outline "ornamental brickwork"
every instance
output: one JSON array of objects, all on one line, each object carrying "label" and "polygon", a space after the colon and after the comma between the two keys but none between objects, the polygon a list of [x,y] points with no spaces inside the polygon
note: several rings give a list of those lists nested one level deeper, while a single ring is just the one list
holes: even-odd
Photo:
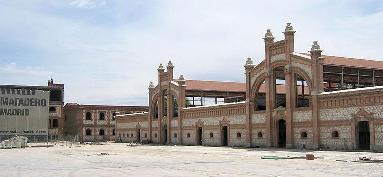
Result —
[{"label": "ornamental brickwork", "polygon": [[[271,30],[267,30],[264,38],[265,46],[265,59],[255,66],[251,58],[247,58],[244,68],[246,80],[244,92],[246,96],[245,101],[215,105],[191,107],[187,95],[198,93],[195,87],[191,93],[187,88],[187,83],[182,75],[176,80],[173,75],[174,64],[170,61],[165,68],[161,63],[158,69],[158,84],[149,83],[149,112],[141,114],[130,114],[117,116],[116,127],[117,133],[124,137],[117,140],[128,142],[132,141],[149,142],[164,144],[173,144],[219,146],[268,147],[347,150],[356,149],[369,149],[375,151],[383,151],[383,87],[379,85],[382,76],[378,75],[383,71],[383,62],[373,61],[375,65],[370,65],[368,59],[362,62],[342,57],[324,56],[318,42],[314,41],[309,53],[299,53],[294,51],[294,43],[295,31],[289,22],[285,28],[283,40],[276,41]],[[370,70],[373,75],[373,80],[363,79]],[[199,99],[198,94],[192,97],[193,106],[196,98],[202,104],[202,95]],[[357,72],[357,74],[349,74],[348,70]],[[215,92],[209,92],[210,95],[215,94]],[[242,95],[236,91],[235,95]],[[369,66],[378,66],[373,69]],[[217,96],[214,101],[217,104]]]}]

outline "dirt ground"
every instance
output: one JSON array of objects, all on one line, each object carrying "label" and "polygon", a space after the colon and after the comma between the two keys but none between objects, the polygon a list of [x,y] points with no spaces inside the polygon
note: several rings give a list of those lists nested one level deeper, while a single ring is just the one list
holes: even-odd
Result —
[{"label": "dirt ground", "polygon": [[[309,151],[278,149],[266,149],[218,147],[186,146],[152,146],[148,145],[136,146],[128,146],[124,144],[109,143],[102,145],[72,145],[61,143],[51,147],[33,147],[22,149],[0,149],[0,176],[9,176],[13,177],[20,176],[30,177],[37,176],[108,176],[191,176],[260,176],[264,177],[289,176],[308,176],[313,177],[348,176],[372,176],[383,177],[383,163],[370,163],[352,162],[363,156],[373,159],[383,159],[383,153],[359,152],[319,151]],[[262,156],[297,157],[303,157],[308,153],[313,153],[317,159],[311,161],[303,159],[261,159]]]}]

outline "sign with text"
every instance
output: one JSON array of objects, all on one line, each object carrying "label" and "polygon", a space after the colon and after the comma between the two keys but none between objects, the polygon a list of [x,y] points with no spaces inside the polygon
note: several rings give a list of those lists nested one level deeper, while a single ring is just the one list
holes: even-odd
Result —
[{"label": "sign with text", "polygon": [[0,135],[48,135],[49,105],[49,91],[31,89],[27,88],[15,88],[4,86],[0,86]]}]

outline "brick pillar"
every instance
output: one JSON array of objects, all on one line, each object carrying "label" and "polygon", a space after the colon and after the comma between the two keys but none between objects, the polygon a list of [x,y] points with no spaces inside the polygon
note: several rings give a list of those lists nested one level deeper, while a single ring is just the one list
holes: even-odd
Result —
[{"label": "brick pillar", "polygon": [[250,57],[248,59],[247,57],[246,63],[244,67],[245,67],[246,86],[246,129],[248,133],[248,136],[246,136],[246,146],[250,147],[251,145],[252,147],[252,122],[251,95],[251,78],[250,74],[252,70],[254,67],[253,62]]},{"label": "brick pillar", "polygon": [[319,45],[318,45],[317,41],[314,41],[310,53],[311,54],[312,66],[312,89],[311,96],[312,94],[312,110],[313,142],[313,148],[315,149],[319,148],[320,140],[320,132],[319,128],[320,120],[320,108],[318,96],[322,91],[323,93],[323,58],[321,58],[321,54],[322,50],[321,50]]},{"label": "brick pillar", "polygon": [[155,115],[153,113],[155,109],[154,107],[157,105],[152,101],[154,101],[152,97],[153,97],[153,91],[155,87],[154,86],[152,82],[150,82],[149,87],[149,110],[148,115],[149,131],[149,141],[152,141],[152,121]]},{"label": "brick pillar", "polygon": [[270,65],[270,48],[273,44],[274,42],[274,38],[269,28],[266,33],[264,39],[263,37],[265,44],[265,68],[267,68],[267,73],[265,78],[266,90],[266,112],[265,110],[266,118],[266,136],[265,134],[266,142],[266,146],[270,148],[273,144],[273,140],[272,123],[272,112],[274,108],[274,100],[273,91],[274,93],[273,87],[274,85],[272,69]]},{"label": "brick pillar", "polygon": [[183,109],[185,106],[186,100],[186,89],[185,80],[183,76],[184,75],[180,75],[180,76],[177,82],[178,82],[179,87],[178,104],[178,124],[179,140],[180,144],[183,144],[183,128],[182,130],[183,124],[183,117],[184,119]]}]

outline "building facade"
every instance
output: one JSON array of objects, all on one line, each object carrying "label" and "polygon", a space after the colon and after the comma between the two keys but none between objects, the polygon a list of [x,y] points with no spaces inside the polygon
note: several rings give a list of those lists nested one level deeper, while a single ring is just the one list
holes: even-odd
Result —
[{"label": "building facade", "polygon": [[[9,91],[12,90],[15,99],[24,99],[24,95],[33,95],[31,94],[38,90],[40,91],[49,92],[49,101],[47,105],[49,111],[46,113],[38,112],[40,113],[34,113],[37,115],[29,115],[35,117],[43,117],[47,116],[48,119],[45,125],[48,127],[48,140],[53,140],[57,139],[63,135],[64,119],[63,109],[64,99],[64,84],[60,84],[54,83],[53,79],[49,79],[47,86],[36,86],[14,85],[2,85],[2,87]],[[46,141],[47,139],[46,135],[42,136],[33,136],[33,139],[30,139],[30,141]],[[23,118],[23,116],[15,116],[15,120]],[[15,108],[20,107],[21,102],[18,102],[18,105],[15,104]],[[37,122],[31,122],[31,126]],[[15,135],[11,135],[6,137],[7,138],[14,136]],[[41,114],[49,114],[47,115],[39,115]],[[32,131],[27,129],[24,131]],[[0,122],[1,123],[5,124],[4,122]]]},{"label": "building facade", "polygon": [[[151,82],[149,88],[149,111],[145,113],[131,114],[117,116],[116,133],[120,136],[122,141],[144,141],[165,144],[201,145],[214,146],[273,147],[346,150],[357,149],[368,149],[383,152],[383,62],[332,56],[324,56],[318,42],[314,42],[309,53],[299,53],[294,50],[295,31],[289,22],[284,31],[284,40],[275,41],[272,32],[268,29],[264,37],[265,49],[265,58],[261,63],[254,65],[252,59],[248,58],[244,66],[246,83],[242,83],[242,90],[234,95],[237,99],[231,99],[220,94],[214,94],[214,99],[223,97],[225,101],[221,104],[204,105],[195,103],[195,97],[204,98],[202,92],[195,93],[197,89],[192,90],[188,84],[194,83],[184,79],[182,75],[176,80],[173,76],[174,65],[169,61],[165,70],[161,63],[158,69],[158,83],[155,87]],[[219,93],[223,89],[213,84],[212,88],[203,92],[213,93]],[[231,88],[225,92],[238,89]]]},{"label": "building facade", "polygon": [[149,109],[145,106],[120,106],[98,105],[82,105],[75,103],[67,103],[64,107],[65,120],[64,133],[67,136],[73,137],[77,137],[80,142],[94,141],[98,142],[105,141],[114,141],[117,137],[116,138],[115,123],[116,123],[115,119],[117,114],[129,114],[139,112],[144,112]]}]

